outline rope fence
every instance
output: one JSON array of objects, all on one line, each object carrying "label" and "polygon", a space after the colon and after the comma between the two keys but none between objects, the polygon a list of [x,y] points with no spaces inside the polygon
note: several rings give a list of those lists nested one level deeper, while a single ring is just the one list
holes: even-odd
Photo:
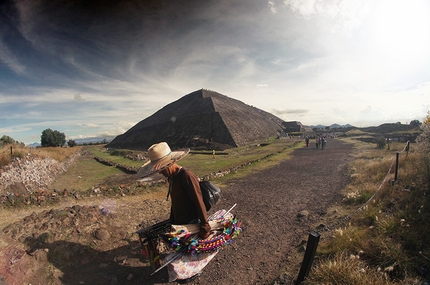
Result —
[{"label": "rope fence", "polygon": [[309,234],[304,257],[300,271],[298,277],[296,281],[296,285],[301,284],[308,275],[312,265],[318,245],[320,238],[321,232],[325,231],[325,232],[329,231],[343,223],[362,210],[369,204],[382,188],[382,187],[386,182],[392,171],[395,161],[395,175],[394,180],[391,181],[392,185],[396,182],[398,177],[399,155],[405,151],[408,155],[410,143],[408,140],[404,148],[400,152],[396,152],[395,160],[393,159],[388,171],[378,188],[368,200],[353,212],[334,223],[321,229],[313,231]]},{"label": "rope fence", "polygon": [[316,231],[317,233],[321,233],[323,231],[329,231],[333,229],[335,227],[343,223],[348,220],[357,213],[365,208],[373,199],[382,188],[382,187],[387,180],[392,170],[394,163],[394,159],[392,159],[392,162],[390,167],[387,173],[382,182],[378,188],[375,192],[367,201],[354,211],[350,214],[344,217],[337,222],[325,227],[322,229]]},{"label": "rope fence", "polygon": [[9,147],[4,147],[4,149],[2,150],[0,150],[0,154],[7,153],[13,154],[12,153],[12,149],[13,149],[11,145],[9,149]]}]

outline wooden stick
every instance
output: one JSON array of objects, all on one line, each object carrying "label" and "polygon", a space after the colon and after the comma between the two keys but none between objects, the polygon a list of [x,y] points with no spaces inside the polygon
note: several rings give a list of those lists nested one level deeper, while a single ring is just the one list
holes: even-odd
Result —
[{"label": "wooden stick", "polygon": [[[176,231],[184,230],[187,234],[188,233],[192,234],[197,233],[200,231],[200,224],[198,223],[194,224],[178,225],[172,225],[173,229]],[[213,221],[209,221],[209,224],[211,228],[211,230],[214,230],[223,229],[224,227],[221,222]]]},{"label": "wooden stick", "polygon": [[223,217],[227,215],[237,204],[235,203],[223,216]]}]

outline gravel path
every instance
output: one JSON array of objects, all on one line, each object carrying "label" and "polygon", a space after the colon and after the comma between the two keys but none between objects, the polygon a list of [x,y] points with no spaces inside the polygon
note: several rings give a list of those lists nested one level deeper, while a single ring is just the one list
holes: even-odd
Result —
[{"label": "gravel path", "polygon": [[[290,268],[300,266],[304,253],[298,253],[298,247],[303,240],[307,240],[308,235],[318,225],[325,222],[325,216],[330,207],[341,202],[342,198],[341,191],[348,184],[348,163],[351,159],[352,146],[336,139],[329,139],[325,150],[317,149],[312,142],[309,147],[300,148],[294,151],[292,159],[283,162],[278,166],[260,172],[256,175],[232,181],[223,192],[222,200],[216,208],[228,209],[237,202],[237,207],[233,211],[243,223],[243,232],[234,244],[223,249],[204,270],[202,275],[191,284],[272,284],[276,281],[280,284],[286,284],[297,278],[300,268]],[[164,284],[153,280],[154,284]],[[283,278],[278,277],[287,271]],[[305,216],[299,215],[302,211]]]}]

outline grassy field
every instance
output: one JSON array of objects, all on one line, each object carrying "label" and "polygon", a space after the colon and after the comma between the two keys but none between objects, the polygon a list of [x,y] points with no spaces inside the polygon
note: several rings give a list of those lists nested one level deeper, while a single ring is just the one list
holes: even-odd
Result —
[{"label": "grassy field", "polygon": [[[303,144],[302,140],[284,139],[271,139],[260,143],[242,147],[225,150],[217,153],[214,160],[211,151],[204,152],[191,150],[189,155],[188,155],[180,161],[181,166],[188,168],[194,172],[200,177],[246,164],[252,161],[256,161],[260,160],[257,167],[243,169],[240,173],[229,175],[229,177],[240,175],[245,175],[252,171],[273,165],[288,157],[288,155],[296,147]],[[60,175],[53,184],[52,188],[60,189],[64,188],[64,185],[73,186],[73,190],[81,191],[85,191],[96,185],[100,184],[107,179],[114,176],[118,176],[124,174],[121,170],[113,166],[107,166],[92,159],[96,156],[108,161],[123,165],[138,168],[146,161],[136,161],[125,157],[126,154],[130,155],[134,155],[138,154],[145,155],[144,152],[121,150],[109,151],[102,145],[94,145],[92,146],[85,146],[85,151],[83,157],[69,167],[68,171]],[[218,183],[222,183],[226,178],[218,179]]]}]

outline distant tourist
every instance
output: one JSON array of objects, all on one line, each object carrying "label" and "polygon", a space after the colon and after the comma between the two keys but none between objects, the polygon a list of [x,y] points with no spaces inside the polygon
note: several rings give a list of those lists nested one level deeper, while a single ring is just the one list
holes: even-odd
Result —
[{"label": "distant tourist", "polygon": [[325,137],[322,137],[321,140],[321,148],[322,150],[325,149],[327,141]]}]

